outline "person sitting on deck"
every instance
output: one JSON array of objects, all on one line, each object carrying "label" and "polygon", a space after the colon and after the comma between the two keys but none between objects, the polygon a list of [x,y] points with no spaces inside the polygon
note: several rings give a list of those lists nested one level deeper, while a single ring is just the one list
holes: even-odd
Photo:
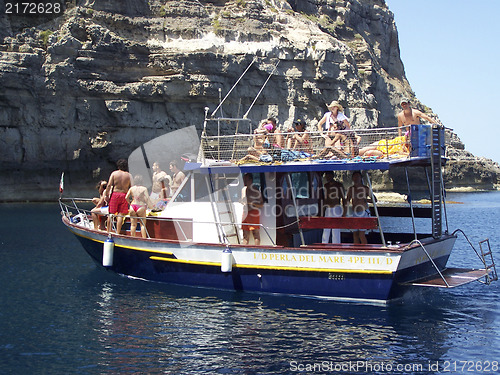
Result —
[{"label": "person sitting on deck", "polygon": [[368,146],[363,147],[359,152],[359,156],[373,156],[377,157],[402,156],[408,156],[410,152],[410,145],[409,134],[407,131],[404,136],[399,136],[389,140],[384,139],[374,142]]},{"label": "person sitting on deck", "polygon": [[254,142],[253,146],[248,147],[247,151],[247,155],[242,158],[238,160],[238,163],[254,162],[258,162],[260,160],[261,156],[267,154],[267,149],[266,151],[265,144],[267,140],[266,134],[267,130],[263,125],[262,130],[260,127],[255,130]]},{"label": "person sitting on deck", "polygon": [[267,119],[267,121],[264,125],[264,127],[267,131],[267,136],[269,144],[271,148],[278,148],[280,149],[285,147],[283,136],[279,130],[277,126],[277,122],[276,119],[271,117],[271,118]]},{"label": "person sitting on deck", "polygon": [[342,105],[338,101],[333,101],[327,106],[330,111],[325,113],[322,119],[318,123],[318,130],[325,139],[325,148],[332,147],[336,147],[342,151],[344,151],[344,144],[347,145],[347,153],[351,156],[358,156],[358,141],[354,132],[349,130],[351,129],[348,119],[343,112],[344,110]]},{"label": "person sitting on deck", "polygon": [[107,185],[107,181],[103,180],[98,183],[96,187],[99,193],[99,198],[93,198],[92,201],[96,206],[91,210],[91,214],[94,228],[96,230],[104,230],[105,228],[101,226],[100,221],[99,215],[108,215],[109,211],[108,205],[107,207],[104,193],[106,189]]},{"label": "person sitting on deck", "polygon": [[289,149],[306,152],[307,153],[312,154],[312,144],[310,135],[306,129],[306,124],[304,120],[297,119],[294,123],[294,133],[289,134],[287,137],[287,148]]},{"label": "person sitting on deck", "polygon": [[[347,196],[347,202],[352,204],[352,210],[353,208],[352,217],[370,217],[370,213],[368,205],[368,201],[371,200],[370,192],[367,186],[363,185],[361,172],[355,171],[352,176],[353,185],[348,189]],[[364,230],[354,230],[353,233],[354,244],[367,244],[367,241]],[[375,201],[376,199],[374,195]]]},{"label": "person sitting on deck", "polygon": [[244,186],[242,192],[241,202],[244,206],[242,225],[243,237],[242,245],[246,245],[249,243],[250,233],[253,233],[254,243],[256,245],[260,245],[260,209],[263,205],[263,197],[258,187],[253,182],[253,177],[251,173],[246,173],[243,177]]}]

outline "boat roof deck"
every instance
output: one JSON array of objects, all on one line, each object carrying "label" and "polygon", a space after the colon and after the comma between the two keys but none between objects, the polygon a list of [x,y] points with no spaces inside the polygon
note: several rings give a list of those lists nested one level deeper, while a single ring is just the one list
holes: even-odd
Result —
[{"label": "boat roof deck", "polygon": [[[288,148],[280,146],[275,143],[277,133],[284,139],[301,133],[278,130],[274,133],[262,132],[254,132],[245,134],[202,136],[198,163],[187,163],[184,170],[199,170],[203,173],[242,173],[265,172],[286,172],[358,170],[387,170],[394,167],[403,166],[430,166],[430,139],[424,144],[416,145],[419,138],[411,135],[420,131],[421,127],[431,128],[427,125],[412,125],[412,133],[402,137],[398,137],[398,128],[366,129],[355,129],[334,132],[345,136],[343,144],[333,148],[333,152],[326,152],[324,134],[316,131],[307,132],[308,136],[307,149]],[[377,156],[362,151],[371,148],[379,150]],[[355,139],[355,146],[349,143],[346,139]],[[262,145],[265,141],[266,145],[259,148],[255,145]],[[249,153],[258,156],[248,158]]]}]

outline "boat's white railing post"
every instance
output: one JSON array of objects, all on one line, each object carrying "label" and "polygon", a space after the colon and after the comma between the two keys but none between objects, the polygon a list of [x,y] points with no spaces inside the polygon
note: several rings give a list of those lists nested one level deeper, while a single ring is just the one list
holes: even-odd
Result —
[{"label": "boat's white railing post", "polygon": [[374,209],[375,214],[377,218],[379,230],[383,246],[384,247],[386,247],[386,243],[385,238],[382,227],[375,197],[373,191],[371,181],[368,173],[366,172],[365,171],[365,176],[366,176],[370,194]]},{"label": "boat's white railing post", "polygon": [[276,244],[270,234],[267,229],[263,224],[259,224],[259,226],[263,229],[264,229],[265,232],[270,241],[273,246],[276,246]]},{"label": "boat's white railing post", "polygon": [[296,217],[299,229],[300,238],[301,240],[302,246],[305,246],[305,241],[302,229],[300,226],[300,220],[298,208],[294,189],[291,178],[290,173],[286,173],[287,178],[287,182],[289,186],[291,194],[295,212]]},{"label": "boat's white railing post", "polygon": [[416,241],[418,239],[417,236],[415,221],[415,218],[412,200],[410,186],[409,180],[408,171],[407,167],[405,167],[406,183],[407,181],[408,196],[407,200],[409,204],[410,208],[411,215],[412,221],[413,230],[415,238]]}]

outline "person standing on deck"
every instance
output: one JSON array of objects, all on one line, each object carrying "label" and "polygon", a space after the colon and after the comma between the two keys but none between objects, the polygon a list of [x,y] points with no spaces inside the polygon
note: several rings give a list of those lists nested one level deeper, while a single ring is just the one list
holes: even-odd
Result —
[{"label": "person standing on deck", "polygon": [[247,245],[249,242],[250,232],[252,232],[254,239],[254,245],[260,245],[260,209],[263,205],[263,197],[257,186],[253,184],[253,177],[251,173],[246,173],[243,177],[244,186],[242,190],[242,195],[241,202],[244,206],[242,225],[243,237],[242,245]]},{"label": "person standing on deck", "polygon": [[176,161],[174,160],[175,161],[171,161],[169,166],[172,173],[172,180],[170,188],[171,192],[171,196],[173,196],[180,186],[183,181],[185,177],[185,174],[179,169]]},{"label": "person standing on deck", "polygon": [[[125,198],[126,194],[131,186],[132,177],[128,170],[128,163],[126,159],[121,159],[117,161],[117,167],[118,169],[111,173],[106,189],[105,194],[106,199],[109,203],[109,213],[113,215],[118,215],[117,220],[116,233],[120,234],[124,218],[124,215],[128,214],[129,208],[128,203]],[[107,229],[110,233],[112,225],[111,217],[108,221]]]},{"label": "person standing on deck", "polygon": [[152,167],[153,171],[152,180],[152,191],[150,196],[151,202],[154,206],[160,199],[164,199],[168,198],[169,194],[170,187],[171,181],[171,177],[165,172],[161,168],[158,161],[154,162]]},{"label": "person standing on deck", "polygon": [[[371,200],[369,189],[367,186],[363,185],[361,172],[355,171],[352,176],[353,185],[348,189],[347,196],[347,202],[352,204],[353,212],[353,217],[370,217],[370,213],[368,205],[368,200],[372,201]],[[367,241],[364,230],[355,230],[353,232],[354,244],[367,244]]]},{"label": "person standing on deck", "polygon": [[143,177],[137,174],[134,178],[134,185],[127,191],[126,198],[127,202],[130,202],[130,206],[129,213],[131,226],[130,227],[130,233],[132,237],[135,237],[138,219],[140,221],[141,231],[141,235],[143,238],[147,238],[146,224],[144,219],[147,215],[147,209],[152,206],[150,200],[147,187],[143,186]]},{"label": "person standing on deck", "polygon": [[[345,216],[347,206],[346,204],[345,191],[342,184],[334,179],[333,172],[325,172],[325,178],[326,182],[324,185],[324,195],[323,204],[325,207],[324,217],[340,217]],[[341,230],[337,228],[337,229],[326,228],[323,230],[322,243],[330,243],[330,232],[332,235],[332,243],[341,243]]]},{"label": "person standing on deck", "polygon": [[410,130],[410,125],[416,125],[420,124],[420,119],[424,119],[432,124],[436,124],[436,121],[429,116],[416,109],[413,109],[408,98],[401,98],[400,104],[403,109],[397,116],[398,122],[398,135],[402,136],[403,127],[406,127],[405,132]]}]

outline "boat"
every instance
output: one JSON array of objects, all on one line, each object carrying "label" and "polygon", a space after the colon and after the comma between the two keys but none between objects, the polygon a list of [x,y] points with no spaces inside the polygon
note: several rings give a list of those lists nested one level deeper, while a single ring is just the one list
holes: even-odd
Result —
[{"label": "boat", "polygon": [[[246,292],[278,294],[351,301],[386,302],[403,297],[409,291],[418,288],[453,288],[476,280],[488,284],[499,279],[488,239],[481,241],[478,249],[466,238],[484,268],[456,268],[446,267],[458,235],[465,235],[461,228],[452,232],[448,226],[443,178],[443,166],[446,162],[444,142],[445,130],[442,125],[412,125],[405,139],[406,152],[390,152],[392,142],[384,141],[397,138],[398,128],[368,129],[352,129],[350,135],[354,132],[360,149],[377,143],[383,155],[371,156],[340,155],[335,152],[325,158],[323,134],[309,131],[311,148],[306,152],[270,144],[257,160],[246,158],[258,137],[267,137],[271,134],[257,132],[247,115],[240,118],[217,117],[206,108],[201,137],[194,128],[190,133],[198,137],[198,154],[184,154],[184,180],[162,210],[150,213],[140,224],[146,226],[147,238],[130,236],[130,227],[124,226],[121,232],[95,230],[86,199],[60,198],[62,222],[76,237],[90,257],[101,267],[124,276],[148,281]],[[324,186],[322,176],[324,172],[349,173],[360,171],[372,197],[369,217],[325,217],[323,208]],[[261,234],[260,243],[247,242],[241,237],[245,204],[241,200],[243,177],[250,173],[263,198],[258,226]],[[397,171],[406,178],[408,193],[406,202],[398,204],[378,204],[372,188],[371,175],[380,171]],[[413,201],[409,174],[418,169],[427,180],[429,205]],[[322,243],[321,236],[325,228],[341,229],[341,243]],[[353,231],[369,230],[366,244],[353,242]],[[148,158],[142,146],[138,153],[141,165],[149,172]],[[397,229],[386,228],[389,220],[397,221]],[[293,136],[296,132],[282,132],[282,136]],[[169,136],[177,145],[184,143]],[[163,143],[161,149],[169,149]]]},{"label": "boat", "polygon": [[[488,284],[498,279],[489,240],[481,241],[478,255],[484,265],[481,269],[447,268],[447,263],[460,230],[450,232],[447,224],[442,174],[444,133],[442,125],[412,125],[411,152],[407,155],[386,155],[381,158],[317,159],[284,149],[275,149],[271,160],[239,164],[235,161],[248,152],[256,133],[229,135],[207,135],[207,124],[215,122],[219,133],[221,125],[231,122],[249,123],[248,119],[206,118],[197,159],[189,159],[184,165],[185,179],[161,212],[152,213],[144,219],[148,238],[130,237],[130,230],[125,227],[120,234],[92,229],[90,210],[81,207],[82,201],[74,198],[60,198],[62,222],[78,239],[91,258],[102,267],[122,275],[151,281],[221,289],[350,300],[387,301],[401,297],[409,289],[426,286],[450,288],[481,279]],[[403,205],[380,205],[372,198],[371,217],[349,217],[329,218],[322,215],[322,173],[333,171],[361,171],[372,195],[370,173],[401,168],[407,174],[413,168],[422,169],[428,177],[430,205],[418,205],[410,199]],[[241,228],[244,204],[240,202],[240,193],[243,187],[242,176],[248,173],[254,175],[265,201],[261,214],[261,241],[259,245],[243,244]],[[355,130],[363,145],[377,138],[389,139],[398,129]],[[384,230],[384,220],[387,216],[410,221],[414,231],[392,232]],[[323,228],[343,228],[342,243],[336,244],[320,242]],[[367,244],[353,244],[350,230],[370,230]],[[430,230],[426,233],[417,232],[416,220],[426,217]],[[312,144],[321,144],[320,134],[311,135]]]}]

